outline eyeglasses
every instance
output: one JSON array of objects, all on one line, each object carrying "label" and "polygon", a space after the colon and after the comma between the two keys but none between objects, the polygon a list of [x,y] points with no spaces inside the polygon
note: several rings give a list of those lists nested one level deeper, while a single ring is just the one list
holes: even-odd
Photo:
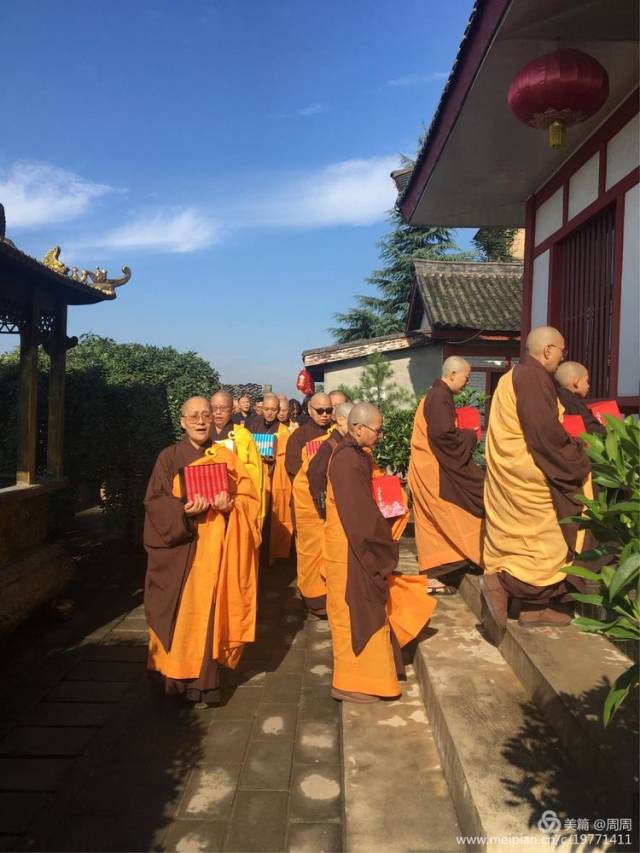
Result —
[{"label": "eyeglasses", "polygon": [[326,414],[331,415],[333,412],[333,407],[319,408],[310,405],[310,409],[311,407],[317,414],[321,415]]},{"label": "eyeglasses", "polygon": [[203,412],[194,414],[182,415],[185,421],[190,424],[197,424],[200,420],[206,423],[210,423],[212,419],[212,414],[208,412]]},{"label": "eyeglasses", "polygon": [[561,347],[557,345],[553,344],[550,344],[547,346],[557,348],[562,351],[561,352],[563,357],[564,357],[565,359],[568,354],[568,349],[565,347]]},{"label": "eyeglasses", "polygon": [[212,406],[212,413],[222,413],[226,412],[231,411],[232,407],[230,406]]},{"label": "eyeglasses", "polygon": [[380,436],[383,432],[383,426],[382,426],[378,428],[374,428],[366,424],[362,423],[357,423],[359,424],[355,424],[355,426],[362,426]]}]

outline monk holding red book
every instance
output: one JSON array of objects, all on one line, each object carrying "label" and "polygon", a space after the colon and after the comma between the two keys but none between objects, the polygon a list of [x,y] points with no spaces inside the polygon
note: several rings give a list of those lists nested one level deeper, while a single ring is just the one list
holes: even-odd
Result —
[{"label": "monk holding red book", "polygon": [[[144,598],[145,612],[150,629],[148,669],[162,676],[166,693],[183,695],[187,701],[203,706],[218,703],[220,696],[219,664],[234,668],[239,661],[244,644],[255,639],[257,572],[257,552],[260,542],[260,500],[252,479],[236,454],[223,445],[212,445],[210,434],[212,418],[211,404],[206,398],[193,397],[182,406],[181,425],[185,433],[181,441],[160,453],[150,478],[145,497],[144,543],[148,556]],[[185,466],[197,466],[212,462],[226,465],[231,493],[219,493],[212,503],[200,495],[186,503],[182,500],[180,471]]]},{"label": "monk holding red book", "polygon": [[[499,380],[492,404],[486,443],[487,472],[485,490],[486,526],[483,555],[485,573],[481,581],[483,596],[498,632],[494,639],[498,640],[506,625],[509,599],[516,599],[521,605],[519,624],[524,627],[552,626],[561,627],[570,624],[572,614],[563,607],[571,602],[570,592],[580,582],[563,570],[582,549],[584,534],[575,524],[560,524],[560,519],[580,515],[583,507],[577,496],[581,493],[592,499],[590,464],[580,440],[570,437],[560,422],[561,409],[553,377],[563,358],[566,344],[561,333],[553,327],[538,327],[529,333],[526,343],[526,356]],[[492,625],[486,620],[487,630],[492,631]]]},{"label": "monk holding red book", "polygon": [[428,573],[432,592],[452,592],[436,579],[459,567],[461,560],[480,565],[483,510],[483,472],[472,458],[477,442],[476,429],[458,429],[454,395],[466,386],[470,373],[470,364],[456,355],[444,360],[441,379],[436,381],[418,407],[414,420],[408,481],[412,493],[419,571]]}]

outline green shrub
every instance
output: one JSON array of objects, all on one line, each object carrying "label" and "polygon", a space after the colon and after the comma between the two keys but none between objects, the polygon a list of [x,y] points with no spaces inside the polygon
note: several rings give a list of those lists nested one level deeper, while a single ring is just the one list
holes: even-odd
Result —
[{"label": "green shrub", "polygon": [[381,468],[387,469],[403,478],[407,475],[410,455],[410,446],[414,415],[413,410],[401,410],[389,411],[385,416],[384,425],[384,433],[374,450],[376,462]]},{"label": "green shrub", "polygon": [[[172,348],[120,343],[95,335],[84,335],[76,348],[68,352],[65,403],[65,473],[76,490],[81,483],[91,483],[97,496],[99,486],[103,487],[104,507],[109,521],[124,534],[137,541],[140,537],[143,517],[142,498],[151,469],[159,451],[180,437],[179,417],[181,403],[190,396],[200,394],[208,396],[219,387],[219,375],[212,366],[193,352],[181,353]],[[17,352],[0,356],[0,399],[10,401],[0,409],[0,473],[15,469],[16,423]],[[47,414],[46,397],[48,359],[42,352],[39,357],[40,386],[39,415],[39,458],[44,459]]]},{"label": "green shrub", "polygon": [[[586,508],[583,516],[562,520],[568,523],[578,523],[579,527],[590,531],[597,543],[596,547],[581,554],[579,559],[589,562],[607,557],[609,563],[598,573],[579,566],[564,567],[567,573],[583,577],[597,585],[597,592],[588,594],[574,593],[573,599],[600,608],[600,618],[579,616],[573,620],[584,632],[600,634],[613,640],[638,641],[640,636],[640,424],[631,416],[622,421],[606,415],[606,433],[605,437],[583,434],[587,454],[591,460],[593,480],[600,488],[594,500],[578,496]],[[614,682],[605,700],[603,720],[606,727],[629,693],[639,684],[640,666],[635,662]]]}]

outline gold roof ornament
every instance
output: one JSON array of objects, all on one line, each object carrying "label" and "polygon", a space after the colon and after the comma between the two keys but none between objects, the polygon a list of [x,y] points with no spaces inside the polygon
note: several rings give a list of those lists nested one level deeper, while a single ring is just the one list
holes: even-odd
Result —
[{"label": "gold roof ornament", "polygon": [[131,277],[131,269],[126,266],[122,267],[123,275],[119,278],[109,279],[107,270],[97,267],[95,271],[91,271],[74,267],[70,271],[59,258],[61,246],[54,246],[45,256],[42,263],[60,275],[67,276],[72,280],[89,286],[111,296],[115,295],[115,289],[127,283]]}]

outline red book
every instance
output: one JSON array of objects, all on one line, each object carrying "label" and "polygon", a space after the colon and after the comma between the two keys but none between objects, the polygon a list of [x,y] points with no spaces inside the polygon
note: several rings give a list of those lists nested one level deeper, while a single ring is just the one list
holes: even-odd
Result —
[{"label": "red book", "polygon": [[399,477],[392,475],[376,477],[372,479],[372,490],[374,498],[382,515],[386,518],[393,518],[406,514],[406,509],[403,500],[401,483]]},{"label": "red book", "polygon": [[562,425],[566,432],[573,437],[579,437],[582,433],[586,432],[586,429],[583,418],[579,415],[564,415]]},{"label": "red book", "polygon": [[622,415],[615,400],[609,400],[590,404],[589,403],[588,407],[600,424],[605,425],[604,415],[610,415],[622,421]]},{"label": "red book", "polygon": [[200,495],[208,501],[213,502],[214,498],[223,491],[230,492],[227,465],[223,463],[206,463],[199,465],[185,466],[182,470],[182,477],[184,484],[183,492],[186,496],[186,501],[190,502],[194,500],[196,494]]},{"label": "red book", "polygon": [[460,429],[473,429],[476,433],[477,439],[480,440],[482,436],[480,416],[480,412],[477,408],[469,406],[456,408],[456,426]]},{"label": "red book", "polygon": [[305,446],[307,453],[309,459],[311,459],[318,451],[323,441],[319,439],[317,439],[306,442]]}]

